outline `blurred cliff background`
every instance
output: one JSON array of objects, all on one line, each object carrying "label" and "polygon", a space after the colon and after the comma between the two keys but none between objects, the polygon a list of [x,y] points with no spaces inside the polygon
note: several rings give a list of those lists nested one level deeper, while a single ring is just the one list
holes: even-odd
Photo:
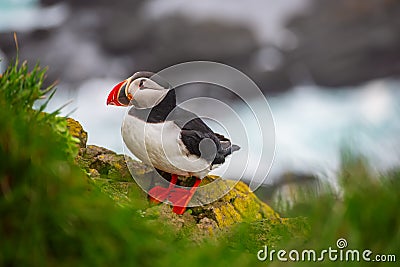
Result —
[{"label": "blurred cliff background", "polygon": [[[30,63],[39,62],[41,66],[49,66],[47,82],[59,81],[57,93],[48,110],[54,110],[70,100],[74,100],[63,112],[80,121],[89,133],[89,143],[103,146],[122,153],[120,126],[125,110],[105,107],[106,95],[114,84],[140,70],[158,71],[177,63],[194,60],[209,60],[228,64],[242,71],[255,81],[267,97],[275,119],[276,133],[276,158],[267,183],[271,187],[299,180],[308,182],[316,176],[334,183],[342,148],[346,147],[367,157],[373,170],[387,170],[400,164],[400,91],[400,2],[393,0],[327,0],[235,1],[197,1],[189,4],[183,0],[129,0],[111,1],[4,0],[0,0],[0,45],[1,69],[17,55],[12,33],[17,31],[20,58]],[[201,93],[211,97],[219,93],[205,88]],[[220,96],[231,102],[230,95]]]}]

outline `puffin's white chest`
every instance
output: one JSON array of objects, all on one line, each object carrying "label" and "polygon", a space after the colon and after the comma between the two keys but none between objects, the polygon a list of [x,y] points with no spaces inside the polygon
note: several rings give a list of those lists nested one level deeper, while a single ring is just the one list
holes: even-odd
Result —
[{"label": "puffin's white chest", "polygon": [[130,151],[138,158],[148,165],[152,165],[156,168],[167,172],[185,176],[189,176],[193,175],[202,178],[210,171],[210,163],[203,159],[189,153],[185,146],[180,139],[180,128],[174,123],[170,121],[159,123],[147,123],[133,116],[127,115],[122,127],[122,134],[124,142]]}]

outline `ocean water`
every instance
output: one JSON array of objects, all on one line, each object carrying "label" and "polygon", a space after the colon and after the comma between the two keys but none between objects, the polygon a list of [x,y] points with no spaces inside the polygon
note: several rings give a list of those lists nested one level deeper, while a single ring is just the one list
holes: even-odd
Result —
[{"label": "ocean water", "polygon": [[328,90],[314,86],[297,87],[292,91],[270,99],[271,107],[275,118],[277,143],[276,159],[271,173],[287,170],[292,170],[297,172],[316,173],[324,177],[333,177],[340,164],[340,153],[343,148],[350,149],[355,154],[366,156],[372,168],[377,171],[386,170],[399,165],[400,161],[400,93],[398,89],[400,85],[400,80],[384,80],[372,81],[353,88],[344,88],[336,90]]}]

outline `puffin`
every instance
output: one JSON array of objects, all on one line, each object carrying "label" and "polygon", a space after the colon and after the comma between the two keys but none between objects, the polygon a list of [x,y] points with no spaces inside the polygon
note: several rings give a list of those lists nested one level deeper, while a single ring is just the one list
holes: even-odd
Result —
[{"label": "puffin", "polygon": [[[121,128],[121,133],[126,147],[140,160],[145,164],[153,167],[160,173],[164,172],[172,175],[168,187],[155,186],[148,191],[149,197],[152,203],[168,202],[172,204],[172,211],[177,214],[183,214],[188,204],[202,180],[209,172],[224,163],[227,156],[240,149],[238,145],[231,144],[230,140],[224,136],[215,132],[199,117],[194,113],[182,108],[177,105],[175,88],[172,88],[168,82],[164,80],[157,74],[147,71],[139,71],[116,85],[107,96],[107,105],[123,106],[129,109]],[[178,176],[187,177],[195,177],[194,185],[188,188],[177,186]]]}]

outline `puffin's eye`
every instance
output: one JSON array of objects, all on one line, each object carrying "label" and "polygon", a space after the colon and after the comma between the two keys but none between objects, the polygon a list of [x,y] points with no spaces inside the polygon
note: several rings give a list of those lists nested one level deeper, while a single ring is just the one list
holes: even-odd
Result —
[{"label": "puffin's eye", "polygon": [[142,88],[145,81],[145,79],[141,79],[139,83],[139,89],[141,89]]}]

